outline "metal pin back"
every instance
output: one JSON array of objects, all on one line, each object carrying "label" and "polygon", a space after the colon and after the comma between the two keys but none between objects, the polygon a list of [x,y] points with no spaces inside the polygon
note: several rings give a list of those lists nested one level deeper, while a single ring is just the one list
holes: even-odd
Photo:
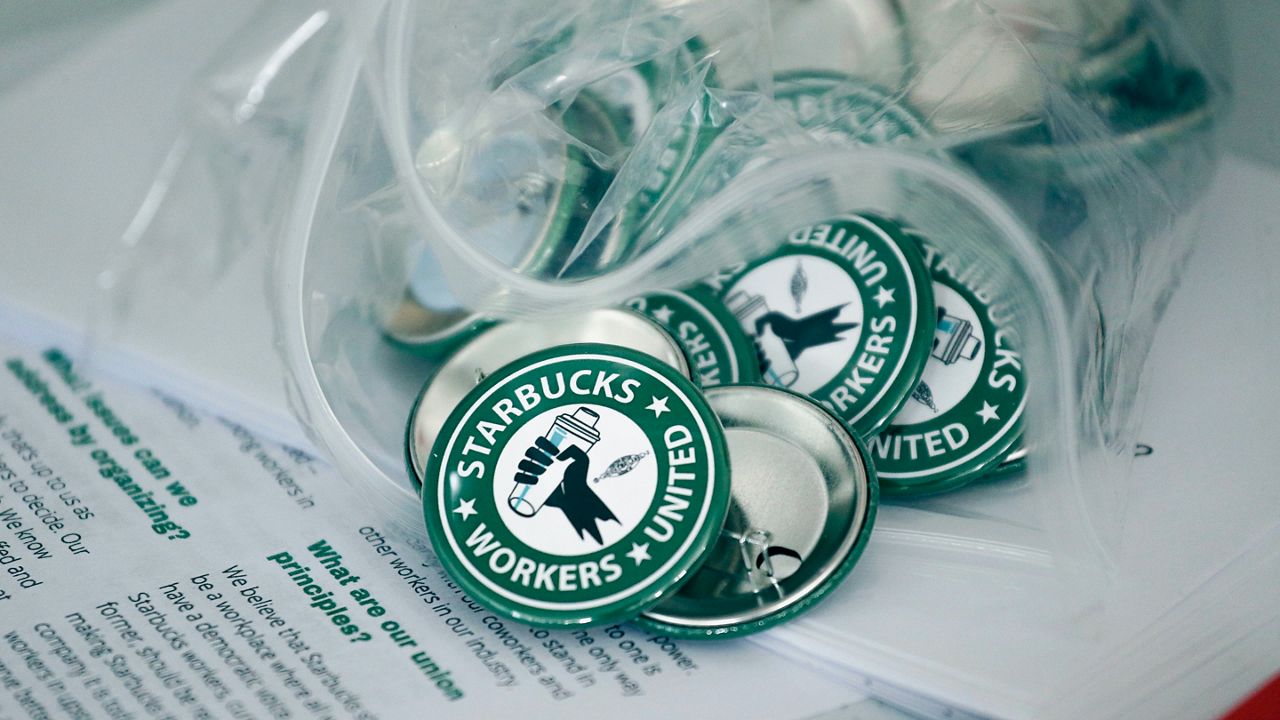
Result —
[{"label": "metal pin back", "polygon": [[878,484],[862,444],[832,414],[806,397],[775,387],[736,385],[706,389],[706,398],[724,426],[732,470],[731,505],[721,537],[697,571],[679,590],[642,615],[640,624],[677,637],[704,637],[748,634],[776,625],[811,607],[841,582],[858,560],[870,536],[878,502]]}]

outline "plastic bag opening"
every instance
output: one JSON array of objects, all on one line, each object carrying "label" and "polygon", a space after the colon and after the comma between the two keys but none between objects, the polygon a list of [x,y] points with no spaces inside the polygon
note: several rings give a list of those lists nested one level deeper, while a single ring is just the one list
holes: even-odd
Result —
[{"label": "plastic bag opening", "polygon": [[[1025,419],[1033,469],[1026,477],[884,508],[876,528],[885,548],[932,549],[1038,576],[1047,573],[1086,597],[1101,592],[1124,506],[1125,479],[1146,349],[1190,244],[1195,204],[1214,168],[1213,126],[1226,90],[1159,4],[1114,1],[1099,5],[1022,2],[670,2],[521,2],[497,16],[472,3],[393,1],[383,5],[310,2],[276,6],[205,77],[181,157],[129,242],[165,252],[129,254],[132,280],[117,284],[114,299],[132,294],[125,320],[144,323],[154,297],[190,292],[170,271],[177,266],[215,277],[220,262],[182,258],[269,254],[267,304],[297,414],[350,480],[417,533],[421,514],[403,465],[404,423],[414,396],[434,365],[385,342],[384,327],[423,266],[447,309],[502,319],[614,304],[647,288],[681,286],[776,246],[792,228],[851,210],[872,210],[912,225],[956,263],[988,277],[994,303],[1015,318],[1030,387]],[[192,201],[230,230],[213,238],[188,222]],[[549,232],[570,239],[549,256],[533,241]]]}]

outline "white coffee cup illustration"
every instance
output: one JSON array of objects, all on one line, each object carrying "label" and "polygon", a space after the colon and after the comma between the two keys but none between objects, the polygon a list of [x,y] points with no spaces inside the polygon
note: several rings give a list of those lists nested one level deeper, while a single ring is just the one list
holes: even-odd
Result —
[{"label": "white coffee cup illustration", "polygon": [[794,384],[799,377],[799,372],[783,340],[767,325],[756,334],[756,321],[770,313],[771,309],[763,296],[751,294],[745,291],[739,291],[730,295],[726,300],[726,305],[756,342],[769,366],[763,369],[764,378],[768,383],[786,388]]},{"label": "white coffee cup illustration", "polygon": [[[590,408],[580,407],[571,415],[562,413],[556,417],[550,429],[543,437],[560,452],[570,446],[578,446],[584,454],[589,452],[601,436],[595,428],[600,416]],[[538,512],[563,481],[563,471],[554,479],[545,474],[535,483],[517,483],[509,495],[508,504],[513,511],[524,517],[531,517]]]}]

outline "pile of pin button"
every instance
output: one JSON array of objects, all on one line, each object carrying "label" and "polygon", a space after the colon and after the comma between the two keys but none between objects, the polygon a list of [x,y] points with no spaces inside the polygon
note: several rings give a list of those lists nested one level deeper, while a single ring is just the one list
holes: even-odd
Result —
[{"label": "pile of pin button", "polygon": [[[453,308],[441,312],[414,292],[434,280],[420,278],[387,330],[393,343],[440,361],[410,415],[405,448],[410,475],[421,492],[427,528],[442,563],[462,588],[493,610],[534,625],[556,627],[632,620],[674,636],[703,637],[750,633],[784,621],[816,603],[851,571],[867,542],[880,496],[906,499],[952,491],[979,481],[1019,474],[1028,460],[1020,438],[1026,388],[1015,334],[992,309],[997,289],[968,285],[981,269],[963,267],[901,221],[851,209],[849,213],[793,230],[769,256],[716,273],[695,287],[649,292],[621,306],[535,321],[498,322]],[[829,71],[791,70],[777,77],[775,96],[803,128],[834,142],[882,143],[928,135],[927,124],[905,104],[872,86]],[[1169,73],[1138,38],[1121,37],[1087,58],[1100,98],[1115,100],[1117,119],[1159,126],[1134,108],[1157,101],[1124,90],[1134,62],[1148,73]],[[583,219],[550,201],[543,229],[522,267],[553,258],[587,274],[625,251],[631,230],[623,216],[588,256],[571,256],[566,245]],[[654,182],[626,209],[637,224],[678,193],[679,178],[707,139],[692,131],[675,139]],[[613,122],[630,115],[617,96],[582,94],[574,123]],[[1021,136],[992,144],[1000,152],[1036,157],[1048,146]],[[1196,81],[1176,74],[1140,82],[1145,87]],[[606,188],[610,178],[577,175],[582,188]]]},{"label": "pile of pin button", "polygon": [[[1135,166],[1159,176],[1166,194],[1156,202],[1189,207],[1211,174],[1201,171],[1211,156],[1211,133],[1220,100],[1210,78],[1194,65],[1183,61],[1179,44],[1165,35],[1150,3],[1130,4],[1131,13],[1077,51],[1059,74],[1072,95],[1077,112],[1095,113],[1098,123],[1069,134],[1047,122],[1032,122],[1020,132],[974,144],[958,152],[959,158],[995,185],[1047,242],[1056,243],[1075,232],[1085,220],[1092,193],[1114,193]],[[1141,209],[1130,207],[1129,214],[1139,218]],[[1144,199],[1132,193],[1135,203]]]}]

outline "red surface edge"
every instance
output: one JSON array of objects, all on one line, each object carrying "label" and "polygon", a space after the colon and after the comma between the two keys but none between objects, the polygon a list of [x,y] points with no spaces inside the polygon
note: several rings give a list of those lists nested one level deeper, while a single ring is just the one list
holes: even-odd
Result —
[{"label": "red surface edge", "polygon": [[1240,704],[1223,716],[1222,720],[1275,720],[1280,717],[1280,673],[1277,673],[1251,695]]}]

